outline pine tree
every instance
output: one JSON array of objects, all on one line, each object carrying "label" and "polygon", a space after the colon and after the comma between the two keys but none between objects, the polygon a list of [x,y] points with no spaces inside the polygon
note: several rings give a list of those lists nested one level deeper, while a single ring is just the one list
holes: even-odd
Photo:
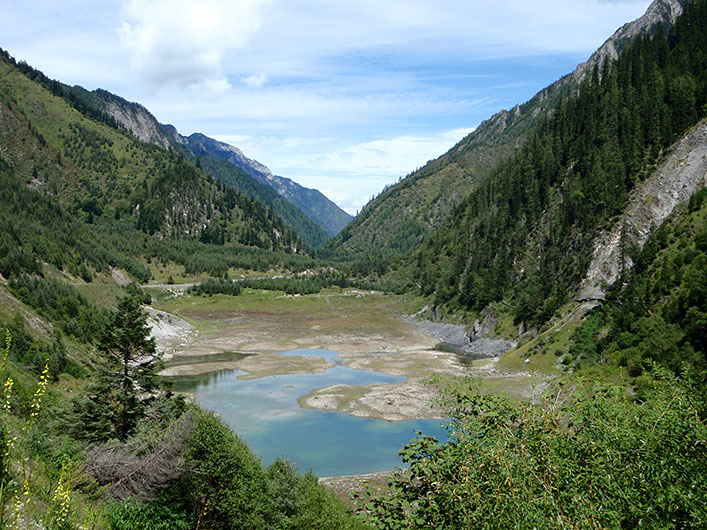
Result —
[{"label": "pine tree", "polygon": [[156,352],[155,339],[150,336],[150,329],[147,325],[147,314],[136,297],[126,296],[120,300],[117,311],[113,316],[100,342],[99,349],[104,354],[108,369],[118,392],[119,413],[118,434],[120,439],[124,441],[132,429],[143,408],[138,392],[149,394],[158,387],[158,378],[156,374],[160,359]]},{"label": "pine tree", "polygon": [[150,329],[147,324],[147,314],[142,307],[138,298],[133,296],[126,296],[119,301],[117,311],[113,313],[99,343],[99,376],[88,390],[86,399],[74,403],[80,422],[78,435],[85,434],[95,441],[116,438],[124,442],[134,429],[138,421],[144,414],[145,408],[162,385],[157,373],[162,366],[160,354],[156,352],[155,339],[150,336]]}]

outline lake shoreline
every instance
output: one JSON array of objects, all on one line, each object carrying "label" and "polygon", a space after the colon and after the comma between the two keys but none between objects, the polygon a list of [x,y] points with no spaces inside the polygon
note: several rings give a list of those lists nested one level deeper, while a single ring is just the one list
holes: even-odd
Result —
[{"label": "lake shoreline", "polygon": [[[420,329],[417,325],[398,316],[398,298],[376,293],[342,291],[297,298],[278,298],[264,293],[246,293],[238,297],[180,297],[169,300],[162,309],[172,314],[175,320],[173,344],[169,342],[168,318],[161,318],[160,341],[170,353],[170,365],[159,374],[171,377],[186,377],[227,370],[246,372],[238,378],[247,379],[297,373],[323,373],[334,365],[322,358],[282,356],[277,353],[299,349],[318,349],[338,352],[336,362],[353,369],[375,371],[407,378],[404,382],[370,387],[351,386],[343,395],[336,389],[318,388],[315,393],[300,397],[300,405],[309,408],[338,411],[354,416],[392,421],[441,417],[441,412],[429,404],[437,395],[436,390],[422,381],[432,374],[454,376],[465,375],[467,369],[454,353],[433,350],[438,340]],[[229,352],[244,354],[242,359],[213,362],[206,360],[211,355],[220,355]],[[205,363],[189,363],[192,357],[204,357]],[[185,324],[191,327],[185,335]]]},{"label": "lake shoreline", "polygon": [[356,504],[352,497],[354,493],[359,493],[363,494],[369,487],[374,494],[381,493],[387,489],[389,479],[395,475],[396,471],[391,470],[361,474],[339,476],[319,477],[318,482],[326,487],[342,500],[351,504]]}]

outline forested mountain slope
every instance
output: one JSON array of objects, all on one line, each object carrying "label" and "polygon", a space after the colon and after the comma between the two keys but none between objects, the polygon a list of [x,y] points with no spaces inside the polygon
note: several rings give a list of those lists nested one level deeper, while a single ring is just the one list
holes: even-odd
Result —
[{"label": "forested mountain slope", "polygon": [[148,234],[158,234],[161,238],[172,237],[200,238],[203,242],[243,244],[267,249],[293,251],[303,248],[302,242],[274,212],[232,188],[227,188],[176,153],[144,142],[105,123],[111,117],[99,116],[100,122],[78,111],[63,98],[51,93],[40,83],[23,74],[24,65],[16,66],[8,54],[3,54],[0,63],[0,112],[2,127],[0,131],[0,154],[16,179],[58,201],[88,223],[127,220],[129,225]]},{"label": "forested mountain slope", "polygon": [[[707,114],[707,43],[704,29],[707,25],[707,4],[701,1],[688,7],[667,35],[661,27],[653,38],[638,36],[616,62],[606,62],[601,70],[596,66],[581,84],[579,92],[558,99],[553,112],[529,132],[524,147],[480,181],[422,247],[413,254],[414,276],[425,294],[435,293],[436,303],[476,310],[495,300],[507,299],[515,308],[516,319],[537,324],[544,321],[573,294],[589,267],[594,240],[601,229],[611,229],[627,206],[630,191],[655,171],[657,165],[676,147],[671,145]],[[656,227],[642,227],[649,232]],[[705,178],[697,173],[693,179]]]},{"label": "forested mountain slope", "polygon": [[202,169],[215,176],[225,184],[234,188],[252,199],[256,199],[276,211],[290,227],[294,229],[307,245],[315,248],[328,238],[327,233],[314,221],[292,204],[277,195],[272,188],[259,182],[237,166],[220,160],[203,152],[193,153],[188,147],[189,139],[180,135],[174,126],[160,124],[154,116],[143,106],[126,100],[101,88],[90,92],[79,86],[69,86],[58,81],[49,79],[41,72],[21,62],[19,67],[28,77],[40,83],[54,94],[61,97],[76,109],[86,116],[103,122],[112,127],[128,131],[140,140],[157,145],[166,149],[172,149],[196,165],[196,156],[204,157],[201,164]]},{"label": "forested mountain slope", "polygon": [[[110,118],[142,140],[166,147],[176,148],[179,152],[201,158],[203,167],[225,183],[235,187],[244,194],[261,201],[276,210],[309,245],[317,247],[331,235],[338,233],[352,218],[317,190],[306,188],[286,178],[274,175],[266,166],[244,155],[242,150],[199,133],[183,137],[174,126],[160,124],[154,116],[144,107],[103,90],[88,92],[78,87],[70,87],[72,93],[80,93],[83,99],[100,112],[107,114]],[[228,164],[219,164],[212,159],[218,159]]]},{"label": "forested mountain slope", "polygon": [[[307,245],[316,248],[330,237],[326,230],[314,219],[287,198],[280,195],[267,181],[263,183],[260,172],[270,172],[265,166],[246,157],[237,148],[218,142],[199,133],[195,133],[188,137],[181,135],[174,126],[160,124],[154,116],[142,105],[128,101],[104,90],[98,90],[89,93],[96,109],[107,114],[121,126],[142,140],[173,149],[193,162],[198,158],[200,167],[205,171],[249,197],[260,201],[275,210],[291,228],[295,230]],[[219,149],[211,148],[219,145]]]},{"label": "forested mountain slope", "polygon": [[[42,85],[55,95],[60,97],[85,116],[102,122],[114,128],[128,131],[140,140],[168,149],[173,149],[192,163],[196,163],[196,157],[202,157],[202,169],[215,176],[224,183],[233,187],[250,198],[258,200],[276,211],[290,227],[294,229],[308,246],[317,247],[329,237],[326,231],[315,221],[288,200],[277,194],[273,188],[260,182],[238,166],[224,161],[205,152],[198,142],[190,146],[189,138],[182,136],[173,126],[160,124],[154,116],[142,105],[128,101],[103,89],[89,91],[79,86],[71,86],[48,78],[41,72],[24,63],[18,63],[18,67],[26,76]],[[250,161],[248,166],[267,168],[243,156],[243,160]]]},{"label": "forested mountain slope", "polygon": [[322,249],[324,253],[341,257],[374,253],[395,254],[404,253],[417,245],[449,216],[462,199],[502,161],[513,155],[525,143],[528,131],[546,117],[559,99],[577,88],[578,84],[594,66],[602,66],[606,59],[615,59],[630,39],[640,34],[654,32],[660,25],[673,23],[690,0],[655,0],[644,16],[622,27],[597,50],[586,63],[579,65],[576,70],[538,93],[529,101],[510,110],[503,110],[484,122],[449,151],[385,190],[377,197],[365,206],[353,222]]},{"label": "forested mountain slope", "polygon": [[667,157],[650,177],[636,186],[629,195],[627,206],[610,230],[603,231],[593,242],[592,259],[575,299],[580,301],[587,300],[604,300],[607,291],[624,273],[634,265],[634,259],[653,235],[655,228],[660,226],[678,205],[688,202],[691,197],[707,185],[707,121],[703,120],[694,127],[678,142],[672,146]]}]

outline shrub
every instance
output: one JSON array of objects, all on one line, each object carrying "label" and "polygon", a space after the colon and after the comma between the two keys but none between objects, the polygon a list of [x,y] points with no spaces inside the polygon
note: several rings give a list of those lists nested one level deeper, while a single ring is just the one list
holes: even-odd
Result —
[{"label": "shrub", "polygon": [[707,462],[705,414],[707,401],[691,382],[653,365],[654,385],[644,385],[645,400],[639,403],[629,399],[621,389],[597,387],[576,393],[563,403],[549,400],[541,405],[519,404],[497,396],[480,395],[464,381],[448,388],[450,414],[456,418],[451,425],[450,442],[442,445],[427,436],[415,439],[402,451],[403,459],[410,463],[409,477],[401,475],[391,481],[391,495],[368,495],[369,520],[384,529],[448,528],[705,528],[707,524]]}]

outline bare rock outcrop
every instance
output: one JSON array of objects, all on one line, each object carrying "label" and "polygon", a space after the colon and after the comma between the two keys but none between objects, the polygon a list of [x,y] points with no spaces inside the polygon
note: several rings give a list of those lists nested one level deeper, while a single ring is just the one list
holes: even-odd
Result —
[{"label": "bare rock outcrop", "polygon": [[164,148],[169,148],[169,140],[164,131],[152,114],[139,104],[125,102],[116,97],[106,101],[105,107],[105,111],[117,121],[122,126],[139,139],[143,141],[153,143]]},{"label": "bare rock outcrop", "polygon": [[603,233],[595,240],[592,261],[575,299],[579,301],[590,300],[603,300],[607,289],[619,278],[623,266],[629,268],[633,265],[631,259],[624,251],[629,246],[642,248],[653,232],[673,211],[676,206],[688,200],[697,191],[707,185],[707,120],[703,120],[689,131],[682,139],[673,146],[673,151],[660,166],[653,175],[637,186],[630,195],[629,205],[611,230]]},{"label": "bare rock outcrop", "polygon": [[475,358],[499,357],[517,345],[514,341],[492,338],[488,336],[495,325],[494,317],[486,317],[482,322],[476,321],[470,330],[462,325],[422,320],[408,319],[408,321],[415,323],[423,332],[439,340],[441,345],[464,355]]}]

